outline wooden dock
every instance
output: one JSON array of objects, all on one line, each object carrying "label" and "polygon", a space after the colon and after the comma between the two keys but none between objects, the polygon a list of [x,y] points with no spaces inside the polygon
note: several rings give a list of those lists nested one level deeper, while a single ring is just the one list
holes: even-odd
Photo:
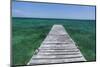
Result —
[{"label": "wooden dock", "polygon": [[53,25],[52,29],[51,30],[45,39],[42,43],[40,47],[36,50],[37,54],[32,56],[32,57],[28,63],[27,65],[31,65],[42,64],[47,64],[56,63],[60,63],[75,62],[86,61],[86,60],[78,48],[78,46],[76,46],[75,42],[74,42],[70,36],[69,36],[67,32],[62,25]]}]

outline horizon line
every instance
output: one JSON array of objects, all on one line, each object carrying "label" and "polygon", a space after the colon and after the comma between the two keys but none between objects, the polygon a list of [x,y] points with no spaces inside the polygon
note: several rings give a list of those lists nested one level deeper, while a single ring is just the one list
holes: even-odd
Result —
[{"label": "horizon line", "polygon": [[81,19],[69,18],[48,18],[44,17],[46,18],[42,17],[44,18],[38,17],[16,17],[12,16],[12,18],[27,18],[40,19],[59,19],[57,20],[61,19],[65,19],[64,20],[68,19],[79,20],[97,20],[95,19]]}]

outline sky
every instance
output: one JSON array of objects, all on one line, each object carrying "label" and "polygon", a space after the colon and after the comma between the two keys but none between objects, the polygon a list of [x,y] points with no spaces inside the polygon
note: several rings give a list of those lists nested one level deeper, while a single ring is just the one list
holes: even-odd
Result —
[{"label": "sky", "polygon": [[15,17],[24,17],[39,18],[53,18],[68,19],[90,19],[95,20],[95,6],[83,6],[77,5],[65,4],[67,5],[61,4],[52,4],[48,3],[50,4],[46,3],[42,3],[30,2],[19,2],[13,1],[12,4],[12,16]]}]

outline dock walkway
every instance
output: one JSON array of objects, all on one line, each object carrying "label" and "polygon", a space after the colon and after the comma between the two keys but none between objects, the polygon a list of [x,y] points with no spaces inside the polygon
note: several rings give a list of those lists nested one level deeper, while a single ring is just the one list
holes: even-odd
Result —
[{"label": "dock walkway", "polygon": [[41,45],[38,49],[38,53],[35,55],[33,55],[33,56],[29,62],[28,61],[28,65],[45,64],[58,63],[76,62],[85,61],[86,61],[86,60],[78,48],[78,46],[76,46],[75,42],[74,42],[70,36],[69,36],[67,32],[62,25],[53,25],[52,29],[51,30],[47,36],[44,40]]}]

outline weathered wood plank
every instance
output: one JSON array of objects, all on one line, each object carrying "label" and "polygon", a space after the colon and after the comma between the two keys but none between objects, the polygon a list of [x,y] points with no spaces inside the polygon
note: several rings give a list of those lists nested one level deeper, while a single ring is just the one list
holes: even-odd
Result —
[{"label": "weathered wood plank", "polygon": [[28,61],[28,65],[41,64],[55,63],[59,63],[72,62],[82,61],[86,61],[86,60],[83,55],[82,55],[80,51],[73,40],[71,38],[65,30],[63,26],[61,25],[54,25],[49,33],[42,43],[41,45],[36,52],[38,53],[35,55],[33,55],[33,56],[29,62]]}]

